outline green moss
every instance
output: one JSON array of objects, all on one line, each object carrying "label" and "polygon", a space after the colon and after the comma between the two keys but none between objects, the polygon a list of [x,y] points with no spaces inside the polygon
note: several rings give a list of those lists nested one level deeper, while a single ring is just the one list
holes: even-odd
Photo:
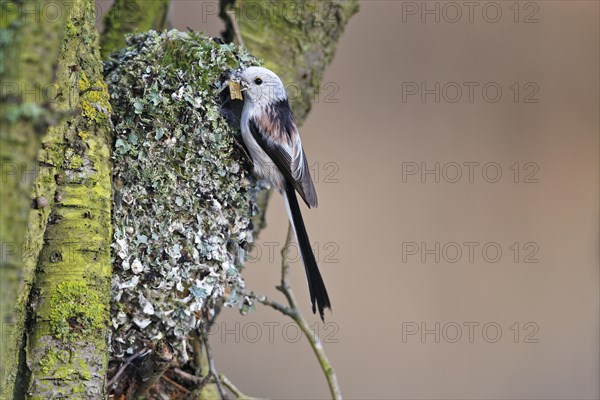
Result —
[{"label": "green moss", "polygon": [[[80,357],[72,357],[71,353],[67,350],[63,350],[54,348],[50,348],[44,357],[40,360],[39,365],[43,374],[50,376],[54,379],[59,380],[71,379],[76,376],[83,380],[89,380],[91,377],[91,373],[86,363]],[[84,388],[75,386],[73,390],[74,393],[82,392]]]},{"label": "green moss", "polygon": [[[115,0],[112,7],[104,17],[104,25],[105,29],[101,39],[102,55],[104,58],[111,53],[125,47],[125,37],[130,33],[147,31],[152,29],[161,30],[166,28],[166,18],[169,6],[169,0]],[[123,15],[123,10],[136,10],[136,13],[130,12],[127,13],[127,19]]]},{"label": "green moss", "polygon": [[[17,165],[31,172],[37,169],[36,153],[48,122],[58,120],[62,117],[53,106],[51,97],[40,96],[39,88],[47,88],[55,78],[57,56],[63,45],[62,34],[67,13],[62,12],[49,18],[34,18],[38,13],[31,11],[47,3],[0,0],[0,72],[2,84],[9,82],[17,88],[37,88],[34,93],[17,96],[6,104],[4,96],[0,108],[1,139],[0,156],[3,165]],[[48,207],[41,210],[31,210],[32,188],[32,173],[25,177],[18,173],[3,179],[0,188],[0,243],[17,243],[24,250],[13,256],[3,257],[1,263],[2,279],[0,279],[0,319],[4,328],[0,345],[0,361],[6,374],[0,374],[0,398],[13,398],[15,377],[19,372],[19,359],[24,329],[29,288],[35,269],[35,257],[40,245],[24,243],[28,223],[36,232],[43,231],[39,224],[29,224],[29,215],[44,215]]]},{"label": "green moss", "polygon": [[73,20],[68,20],[65,27],[65,33],[69,36],[75,36],[78,32],[77,28],[72,21]]},{"label": "green moss", "polygon": [[109,101],[110,97],[107,86],[103,81],[99,79],[95,81],[93,87],[86,74],[82,72],[78,83],[80,94],[80,104],[82,111],[82,116],[91,121],[98,123],[106,120],[112,112],[112,108]]},{"label": "green moss", "polygon": [[0,11],[2,11],[2,18],[0,18],[0,29],[4,29],[7,28],[16,21],[18,22],[21,16],[19,12],[17,12],[21,6],[14,1],[6,0],[0,1]]},{"label": "green moss", "polygon": [[72,148],[68,148],[65,152],[64,161],[64,167],[67,169],[73,170],[81,168],[83,165],[83,159],[81,155],[75,153],[75,152]]},{"label": "green moss", "polygon": [[41,359],[39,363],[41,370],[44,374],[50,374],[54,369],[57,363],[65,363],[68,359],[68,355],[66,351],[56,350],[58,349],[51,348],[46,354],[44,358]]},{"label": "green moss", "polygon": [[50,325],[54,335],[59,339],[69,342],[84,338],[85,336],[97,331],[104,329],[106,326],[105,313],[105,305],[94,291],[90,290],[85,282],[81,281],[68,281],[59,284],[50,301],[51,312],[50,313]]},{"label": "green moss", "polygon": [[[66,115],[62,122],[50,129],[42,141],[44,145],[40,157],[42,171],[47,171],[45,176],[39,175],[34,189],[50,201],[49,207],[31,212],[40,215],[32,220],[31,250],[36,255],[29,260],[38,271],[32,293],[40,293],[32,314],[26,354],[30,375],[23,385],[29,398],[104,398],[103,388],[108,358],[107,352],[109,281],[111,271],[109,248],[112,235],[110,223],[110,128],[108,115],[111,111],[106,86],[102,81],[102,66],[96,41],[94,2],[90,0],[76,0],[69,3],[68,11],[69,24],[59,24],[66,40],[62,42],[59,59],[52,58],[48,64],[55,68],[55,107]],[[52,354],[48,349],[61,349]]]},{"label": "green moss", "polygon": [[88,90],[91,86],[88,78],[85,72],[81,72],[81,73],[78,85],[79,85],[79,91],[82,92]]},{"label": "green moss", "polygon": [[85,380],[89,380],[91,377],[91,373],[88,366],[85,362],[85,361],[80,358],[76,358],[74,362],[78,365],[77,366],[78,373],[81,378]]}]

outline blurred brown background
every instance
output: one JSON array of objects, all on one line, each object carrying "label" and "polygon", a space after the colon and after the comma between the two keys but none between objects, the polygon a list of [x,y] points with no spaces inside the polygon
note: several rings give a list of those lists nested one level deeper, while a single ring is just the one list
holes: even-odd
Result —
[{"label": "blurred brown background", "polygon": [[[319,195],[319,209],[304,212],[334,307],[324,326],[311,314],[302,263],[294,264],[293,284],[296,295],[322,337],[346,398],[459,399],[595,399],[599,397],[599,34],[599,3],[595,1],[476,2],[469,6],[462,2],[361,1],[361,11],[352,19],[323,82],[322,92],[301,132]],[[259,305],[256,311],[244,317],[232,310],[225,311],[212,338],[218,368],[248,395],[272,398],[328,398],[328,389],[312,351],[287,318]],[[262,233],[245,273],[249,288],[281,300],[274,287],[279,282],[279,254],[288,224],[281,199],[275,195],[268,212],[268,228]],[[217,37],[221,29],[216,1],[173,1],[172,18],[174,28],[202,30]]]}]

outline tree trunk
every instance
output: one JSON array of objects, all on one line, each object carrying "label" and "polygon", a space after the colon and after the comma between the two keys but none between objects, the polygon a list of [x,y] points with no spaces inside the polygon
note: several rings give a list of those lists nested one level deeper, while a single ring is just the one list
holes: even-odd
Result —
[{"label": "tree trunk", "polygon": [[[110,276],[111,211],[110,162],[111,138],[108,95],[103,79],[92,0],[72,0],[64,4],[49,0],[29,3],[36,7],[50,9],[52,5],[61,4],[60,17],[19,25],[22,2],[2,2],[3,19],[0,23],[3,36],[2,60],[20,60],[18,64],[0,63],[3,74],[2,101],[9,106],[1,108],[2,142],[1,229],[2,282],[10,285],[2,288],[2,322],[6,322],[2,332],[7,346],[2,355],[4,371],[0,388],[3,397],[30,398],[101,398],[105,392],[104,384],[107,361],[107,329]],[[301,6],[303,10],[296,19],[284,18],[276,8],[259,22],[239,16],[242,35],[249,49],[269,61],[265,64],[280,74],[285,82],[295,82],[299,86],[288,87],[297,118],[303,120],[317,91],[323,71],[333,54],[336,42],[348,19],[356,10],[356,2],[285,2],[289,6]],[[198,221],[201,233],[211,221],[208,217],[220,203],[226,212],[247,219],[252,211],[241,206],[249,203],[247,180],[238,151],[230,141],[220,142],[229,132],[212,110],[201,116],[212,130],[207,137],[214,151],[204,152],[207,171],[216,174],[203,183],[217,202],[202,205]],[[244,227],[215,237],[218,241],[233,234],[236,240],[217,244],[206,240],[207,232],[203,233],[200,252],[211,278],[207,282],[212,286],[217,273],[226,285],[211,294],[187,281],[181,293],[210,303],[212,296],[224,296],[228,302],[245,307],[245,299],[235,298],[235,285],[243,285],[233,269],[241,260]],[[103,55],[123,46],[123,33],[164,27],[168,4],[166,0],[148,2],[117,0],[106,19]],[[45,90],[54,77],[57,81],[47,102],[53,102],[62,113],[55,113],[43,102],[24,101],[19,95],[29,83],[36,81]],[[20,342],[24,336],[24,308],[30,291],[26,351],[21,352],[21,378],[13,391]],[[177,336],[190,318],[199,317],[200,310],[190,316],[188,307],[178,307],[179,320],[169,313],[167,319]],[[172,60],[195,85],[198,74],[197,66],[184,62],[188,55],[179,53]],[[136,324],[145,322],[132,317],[140,315],[143,300],[136,296],[127,302],[127,317]],[[39,159],[40,165],[31,196],[32,173],[29,180],[21,178],[35,169],[39,139],[45,133]],[[140,111],[136,107],[150,100],[141,94],[140,101],[119,112]],[[190,110],[203,109],[209,97],[202,97],[199,104],[189,103]],[[14,7],[16,17],[6,23],[6,5]],[[224,193],[224,185],[247,185],[236,191]],[[24,272],[24,280],[29,286],[18,288],[20,270]],[[216,69],[202,85],[213,85]],[[4,82],[17,82],[18,95]],[[18,292],[17,313],[12,317],[12,306]],[[182,127],[191,120],[185,118],[172,123]],[[125,136],[120,143],[129,147],[131,136]],[[21,245],[24,234],[27,221],[29,226],[25,244]],[[238,181],[230,181],[221,174],[225,171]],[[195,254],[182,252],[180,261]],[[220,67],[235,67],[228,59]],[[224,159],[214,159],[210,154],[224,154]],[[186,171],[166,163],[179,174]],[[141,120],[148,117],[144,104]],[[188,198],[174,199],[177,206]],[[155,306],[158,313],[162,307],[161,299]],[[157,114],[156,121],[164,121],[164,115]],[[57,124],[60,115],[70,117]],[[146,59],[150,66],[158,60]],[[114,324],[121,317],[113,314]],[[177,48],[166,50],[175,55]],[[223,63],[218,57],[210,62]],[[212,88],[201,96],[212,94]],[[213,192],[213,184],[221,188]],[[47,130],[47,124],[57,125]],[[242,1],[236,7],[250,2]]]},{"label": "tree trunk", "polygon": [[[36,158],[41,137],[46,130],[47,124],[57,118],[53,105],[54,98],[51,84],[54,80],[56,59],[60,48],[66,19],[64,13],[49,14],[42,18],[41,11],[65,7],[62,1],[12,1],[2,0],[0,4],[2,15],[0,22],[0,77],[1,81],[0,96],[0,167],[1,171],[0,194],[0,315],[2,342],[0,349],[0,398],[12,398],[25,321],[24,310],[29,290],[23,284],[31,281],[33,270],[30,263],[24,267],[32,251],[24,240],[32,204],[31,189],[38,168]],[[43,207],[38,211],[31,211],[31,214],[44,214]]]},{"label": "tree trunk", "polygon": [[[45,382],[59,376],[56,386],[64,393],[79,389],[77,384],[63,385],[75,375],[89,383],[90,394],[102,390],[107,356],[105,324],[95,325],[108,320],[109,249],[110,241],[110,173],[109,150],[111,146],[108,115],[110,108],[105,86],[102,81],[102,67],[96,42],[94,1],[2,1],[2,18],[0,32],[3,36],[0,65],[2,80],[0,155],[2,183],[0,187],[0,236],[1,310],[2,332],[0,398],[22,398],[28,385],[44,394]],[[107,45],[117,46],[119,38],[133,29],[164,28],[169,0],[124,2],[118,0],[113,6],[106,31]],[[101,327],[91,338],[102,339],[92,351],[79,354],[73,339],[95,327]],[[28,322],[29,339],[27,361],[24,347],[26,313],[25,307],[29,299],[33,313]],[[70,302],[85,297],[86,308],[57,309],[62,301]],[[54,348],[46,352],[44,343],[53,341]],[[90,370],[83,361],[97,363]],[[88,370],[96,374],[88,380]],[[58,124],[66,116],[74,117]],[[90,303],[90,299],[98,299],[96,304]],[[35,290],[30,290],[35,279]]]},{"label": "tree trunk", "polygon": [[31,250],[26,263],[33,264],[37,255],[35,251],[43,239],[43,245],[39,254],[35,279],[29,300],[30,315],[27,326],[26,360],[22,368],[27,398],[102,398],[105,393],[105,378],[108,359],[108,332],[110,284],[111,202],[110,160],[111,138],[109,95],[103,77],[95,23],[94,2],[90,0],[73,0],[63,11],[67,12],[64,39],[56,69],[57,105],[71,116],[49,130],[44,138],[40,158],[41,169],[34,188],[39,207],[45,210],[38,215],[32,215],[28,239]]},{"label": "tree trunk", "polygon": [[144,32],[152,29],[157,30],[164,30],[167,26],[167,18],[170,0],[115,0],[109,11],[105,16],[104,21],[104,31],[101,37],[101,48],[102,58],[107,59],[108,55],[124,47],[126,34]]}]

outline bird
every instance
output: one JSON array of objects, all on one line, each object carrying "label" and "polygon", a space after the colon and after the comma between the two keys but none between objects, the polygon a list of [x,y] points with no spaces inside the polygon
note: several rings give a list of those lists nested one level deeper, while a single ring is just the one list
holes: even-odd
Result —
[{"label": "bird", "polygon": [[243,107],[240,122],[241,136],[252,160],[255,175],[268,181],[285,199],[286,209],[298,243],[306,273],[313,314],[318,309],[320,317],[324,322],[324,311],[327,307],[331,312],[331,303],[309,240],[296,193],[297,192],[309,208],[315,208],[318,204],[317,195],[310,173],[307,160],[283,82],[275,73],[266,68],[253,66],[237,71],[236,76],[240,83],[243,100]]}]

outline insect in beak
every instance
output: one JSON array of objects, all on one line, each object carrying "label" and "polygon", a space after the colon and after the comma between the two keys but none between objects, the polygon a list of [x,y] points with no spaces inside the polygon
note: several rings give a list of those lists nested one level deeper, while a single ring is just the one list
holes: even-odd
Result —
[{"label": "insect in beak", "polygon": [[232,101],[233,100],[243,100],[242,91],[246,89],[242,89],[243,82],[240,83],[237,79],[232,79],[230,80],[229,81],[229,88]]}]

